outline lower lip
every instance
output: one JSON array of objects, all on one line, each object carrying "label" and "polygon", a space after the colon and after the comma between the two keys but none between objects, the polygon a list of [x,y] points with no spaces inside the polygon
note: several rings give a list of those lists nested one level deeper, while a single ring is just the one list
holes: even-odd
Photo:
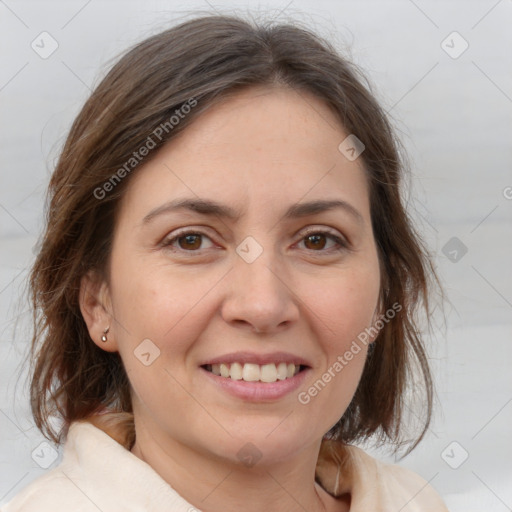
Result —
[{"label": "lower lip", "polygon": [[266,383],[258,381],[254,382],[249,382],[241,380],[234,380],[216,375],[200,367],[200,369],[210,381],[231,395],[246,401],[261,402],[278,400],[298,389],[304,381],[309,370],[308,368],[298,373],[293,377],[271,383]]}]

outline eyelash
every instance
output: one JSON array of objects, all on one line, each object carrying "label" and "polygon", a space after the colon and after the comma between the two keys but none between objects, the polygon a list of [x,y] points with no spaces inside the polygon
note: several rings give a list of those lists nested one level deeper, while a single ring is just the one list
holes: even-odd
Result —
[{"label": "eyelash", "polygon": [[[338,244],[338,247],[325,250],[308,250],[308,252],[317,253],[325,253],[330,254],[333,252],[337,253],[348,250],[349,246],[346,240],[332,232],[327,230],[311,230],[303,234],[301,242],[309,236],[314,235],[325,235]],[[162,246],[170,249],[174,242],[189,235],[202,236],[211,239],[206,233],[194,230],[188,230],[179,232],[171,238],[166,239],[162,242]],[[202,250],[189,250],[172,248],[176,252],[191,253],[198,253]]]}]

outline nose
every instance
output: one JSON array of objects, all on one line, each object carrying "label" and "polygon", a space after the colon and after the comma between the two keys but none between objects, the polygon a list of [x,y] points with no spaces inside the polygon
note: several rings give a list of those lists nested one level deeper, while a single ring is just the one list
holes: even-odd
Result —
[{"label": "nose", "polygon": [[227,293],[222,306],[222,317],[229,324],[235,327],[245,329],[250,332],[273,334],[288,328],[299,319],[298,297],[289,282],[288,274],[277,264],[276,260],[269,256],[270,251],[265,251],[254,262],[248,263],[239,257],[235,258],[234,267],[228,275],[229,284]]}]

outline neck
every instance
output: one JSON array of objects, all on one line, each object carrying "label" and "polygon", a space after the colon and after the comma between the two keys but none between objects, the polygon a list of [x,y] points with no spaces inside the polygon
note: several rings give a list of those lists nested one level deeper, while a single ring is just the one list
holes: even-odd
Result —
[{"label": "neck", "polygon": [[228,510],[243,510],[249,512],[271,511],[294,512],[307,510],[318,512],[349,511],[349,497],[336,499],[326,492],[315,480],[315,470],[321,441],[300,451],[295,457],[272,464],[262,465],[257,463],[250,467],[228,460],[222,460],[200,452],[184,444],[160,435],[154,431],[150,433],[137,426],[137,439],[131,451],[147,463],[186,500],[204,512],[224,512]]}]

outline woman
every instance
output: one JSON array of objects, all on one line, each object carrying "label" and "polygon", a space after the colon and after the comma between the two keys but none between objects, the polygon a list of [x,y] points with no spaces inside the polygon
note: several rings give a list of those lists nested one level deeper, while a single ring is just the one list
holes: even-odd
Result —
[{"label": "woman", "polygon": [[403,207],[400,194],[402,168],[394,136],[383,112],[351,66],[324,41],[307,30],[288,25],[254,25],[236,17],[208,16],[191,20],[141,42],[122,57],[95,90],[74,122],[50,184],[47,228],[31,276],[36,327],[33,343],[32,407],[36,424],[49,439],[65,444],[63,461],[16,496],[3,511],[116,510],[219,510],[446,511],[441,499],[423,479],[408,470],[379,462],[351,443],[371,438],[401,446],[404,399],[413,370],[423,384],[425,419],[412,450],[430,425],[432,386],[427,360],[415,321],[418,304],[428,313],[429,280],[436,275]]}]

